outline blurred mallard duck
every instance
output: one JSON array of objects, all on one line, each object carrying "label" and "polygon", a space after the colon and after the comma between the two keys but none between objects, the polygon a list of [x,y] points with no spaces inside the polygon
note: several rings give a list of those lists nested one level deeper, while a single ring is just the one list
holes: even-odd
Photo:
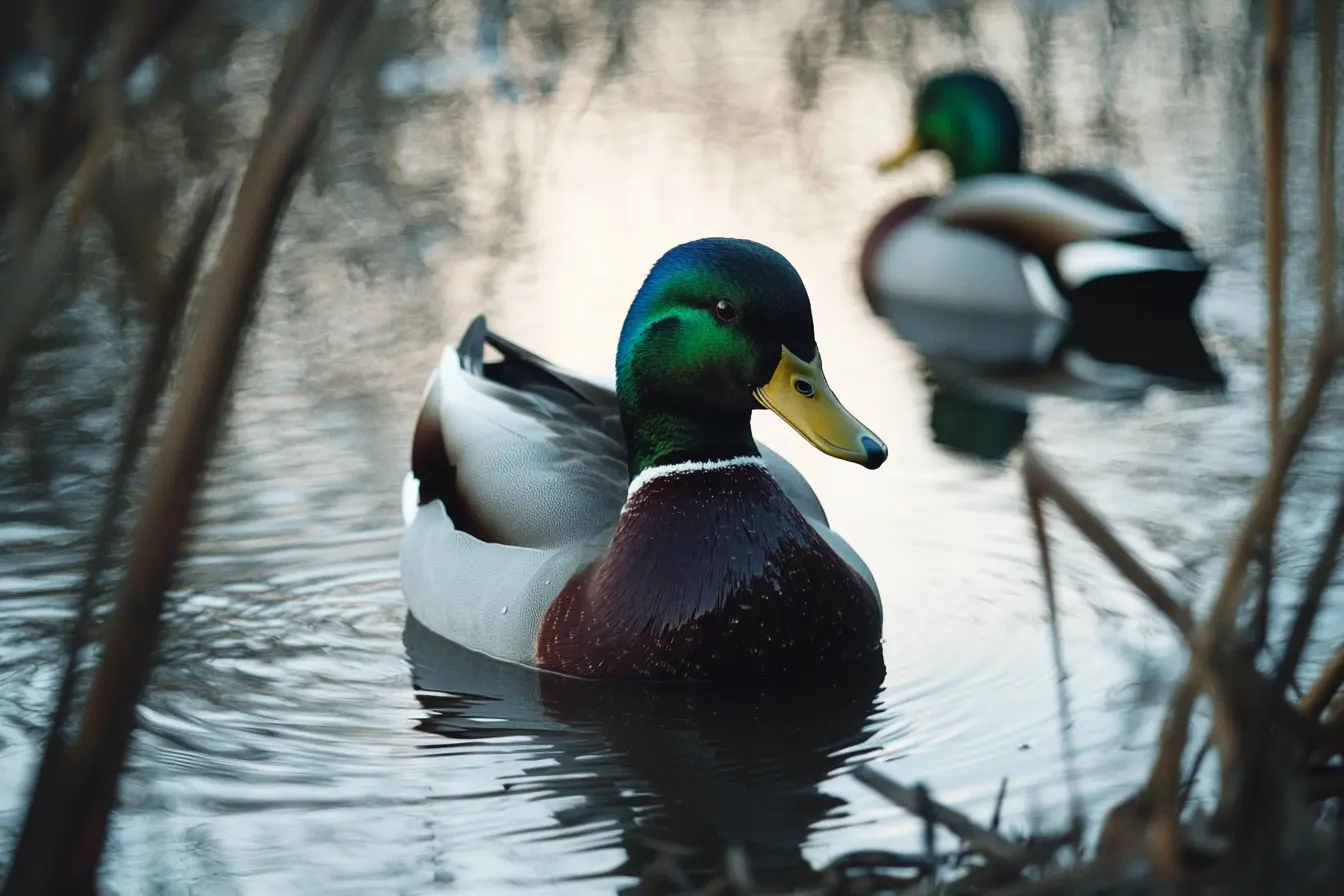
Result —
[{"label": "blurred mallard duck", "polygon": [[1087,397],[1129,397],[1156,381],[1191,389],[1221,389],[1225,379],[1194,326],[1191,308],[1210,270],[1176,224],[1140,196],[1137,190],[1116,171],[1072,169],[1033,173],[1022,170],[1022,128],[1016,108],[999,81],[981,72],[960,71],[931,78],[920,87],[915,105],[914,134],[907,146],[879,163],[879,171],[892,171],[926,149],[941,152],[950,162],[955,184],[945,195],[909,198],[882,216],[868,237],[861,256],[861,278],[871,306],[926,357],[980,378],[1009,375],[1029,385]]},{"label": "blurred mallard duck", "polygon": [[[558,367],[488,330],[479,316],[431,377],[415,432],[405,494],[407,524],[400,566],[411,613],[430,630],[474,650],[517,663],[590,678],[721,680],[824,677],[880,667],[881,610],[873,577],[854,551],[830,528],[816,495],[796,469],[752,438],[751,412],[768,407],[824,453],[874,469],[886,459],[886,446],[839,404],[823,373],[806,289],[790,262],[766,246],[744,240],[704,239],[673,248],[652,267],[627,314],[618,344],[615,388]],[[487,344],[502,354],[502,361],[483,362]]]}]

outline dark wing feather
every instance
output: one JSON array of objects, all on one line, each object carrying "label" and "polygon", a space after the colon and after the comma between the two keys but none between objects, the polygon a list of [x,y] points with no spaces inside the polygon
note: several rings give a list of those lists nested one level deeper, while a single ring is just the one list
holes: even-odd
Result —
[{"label": "dark wing feather", "polygon": [[601,430],[604,436],[624,444],[625,435],[621,426],[618,400],[614,391],[567,372],[541,357],[486,328],[484,338],[486,343],[501,353],[501,360],[485,364],[484,376],[488,379],[527,392],[535,393],[564,408],[585,422]]}]

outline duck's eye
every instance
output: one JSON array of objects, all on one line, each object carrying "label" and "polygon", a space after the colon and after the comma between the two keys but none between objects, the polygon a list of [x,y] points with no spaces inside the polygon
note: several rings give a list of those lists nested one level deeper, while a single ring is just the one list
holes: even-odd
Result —
[{"label": "duck's eye", "polygon": [[719,321],[726,322],[730,322],[736,320],[738,316],[738,312],[736,306],[731,302],[725,299],[721,299],[714,305],[713,310],[714,315]]},{"label": "duck's eye", "polygon": [[806,398],[811,398],[814,394],[814,389],[811,383],[803,379],[798,379],[794,381],[794,388],[800,395]]}]

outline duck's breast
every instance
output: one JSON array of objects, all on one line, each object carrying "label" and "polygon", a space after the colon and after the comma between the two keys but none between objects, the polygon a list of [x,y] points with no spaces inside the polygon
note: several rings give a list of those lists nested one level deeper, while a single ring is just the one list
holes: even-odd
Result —
[{"label": "duck's breast", "polygon": [[582,677],[669,680],[730,680],[835,677],[880,662],[881,608],[873,588],[814,530],[759,462],[729,462],[718,467],[662,475],[639,486],[627,503],[607,554],[574,575],[546,611],[538,633],[536,654],[541,667]]}]

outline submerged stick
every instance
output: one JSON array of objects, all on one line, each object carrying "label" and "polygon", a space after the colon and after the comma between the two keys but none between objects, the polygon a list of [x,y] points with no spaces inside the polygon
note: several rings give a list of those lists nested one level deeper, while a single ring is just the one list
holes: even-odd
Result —
[{"label": "submerged stick", "polygon": [[1002,811],[1006,797],[1009,780],[1007,776],[1001,779],[1000,788],[997,795],[993,812],[989,828],[992,831],[997,832],[999,828],[1002,815]]},{"label": "submerged stick", "polygon": [[77,814],[58,853],[63,856],[61,892],[93,892],[120,773],[136,718],[136,708],[149,675],[158,635],[161,609],[186,532],[194,495],[213,443],[217,425],[280,217],[305,158],[329,90],[371,13],[371,0],[341,4],[314,2],[287,47],[287,57],[272,96],[271,108],[243,179],[213,277],[203,297],[201,326],[184,362],[180,390],[170,412],[134,533],[127,571],[111,617],[101,662],[94,676],[81,725],[70,752],[70,774]]},{"label": "submerged stick", "polygon": [[853,772],[857,779],[884,797],[912,814],[936,822],[986,856],[1008,862],[1014,861],[1021,855],[1021,848],[1000,835],[982,827],[967,816],[939,802],[924,791],[925,797],[921,800],[919,790],[899,784],[869,766],[860,766]]},{"label": "submerged stick", "polygon": [[1156,609],[1166,617],[1187,640],[1195,628],[1193,618],[1186,603],[1173,597],[1164,587],[1112,532],[1107,524],[1049,467],[1031,445],[1023,450],[1022,472],[1028,490],[1050,499],[1069,517],[1080,532],[1092,542],[1120,573],[1140,591]]}]

